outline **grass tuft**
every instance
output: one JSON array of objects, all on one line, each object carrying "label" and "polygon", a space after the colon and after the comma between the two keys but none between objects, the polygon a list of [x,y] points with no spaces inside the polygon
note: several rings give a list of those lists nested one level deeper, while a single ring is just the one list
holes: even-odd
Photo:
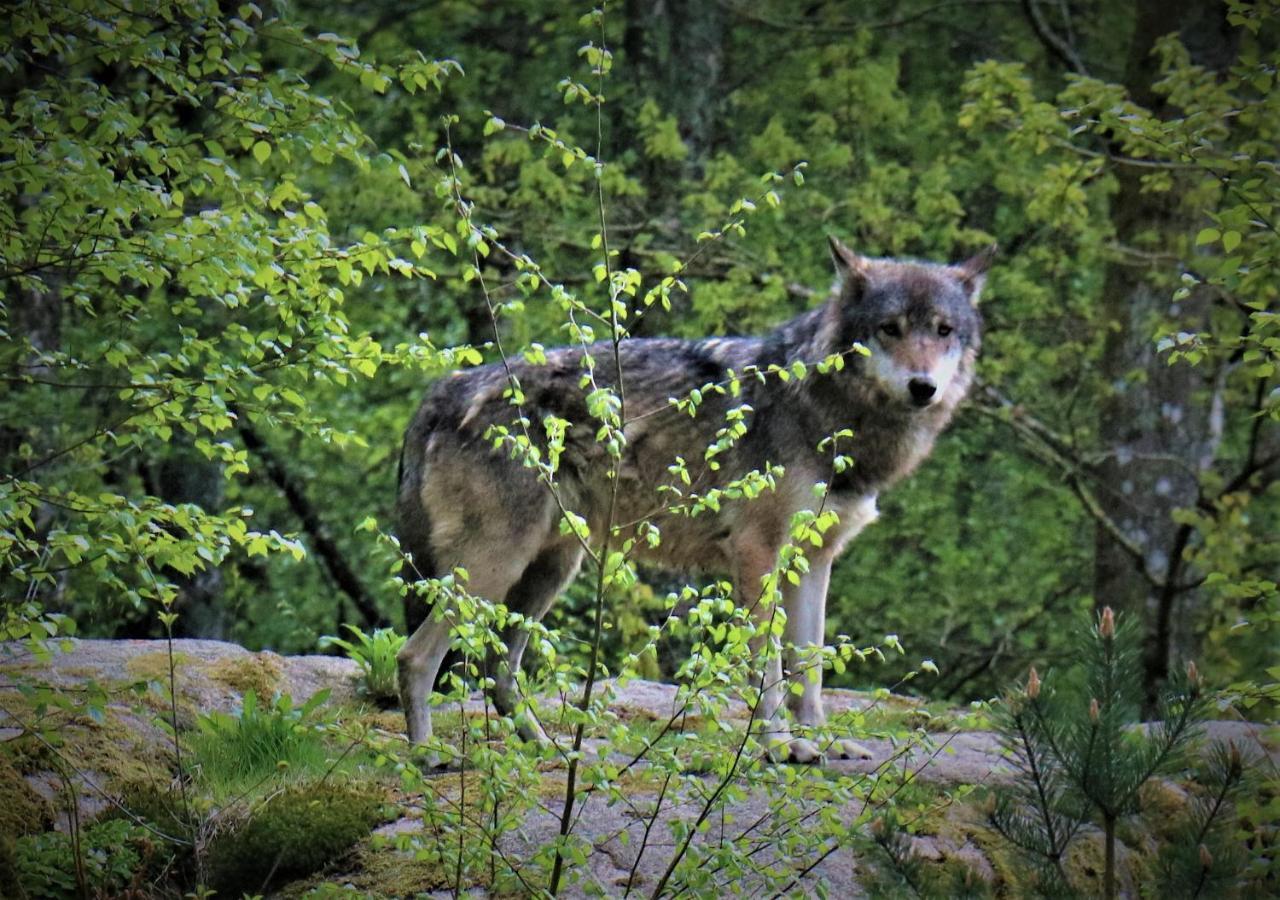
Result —
[{"label": "grass tuft", "polygon": [[328,698],[328,690],[320,691],[299,707],[286,694],[277,694],[270,704],[262,704],[253,690],[245,694],[239,715],[216,712],[200,715],[191,744],[198,776],[215,797],[226,797],[241,793],[282,770],[299,773],[319,773],[328,765],[329,749],[317,726],[316,708]]}]

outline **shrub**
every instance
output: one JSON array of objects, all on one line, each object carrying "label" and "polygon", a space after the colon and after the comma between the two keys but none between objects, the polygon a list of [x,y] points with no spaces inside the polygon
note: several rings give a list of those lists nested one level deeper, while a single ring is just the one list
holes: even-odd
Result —
[{"label": "shrub", "polygon": [[[1158,720],[1142,728],[1139,717],[1142,687],[1134,622],[1117,618],[1107,606],[1081,641],[1083,661],[1079,672],[1041,678],[1033,667],[1025,687],[1008,698],[996,726],[1018,777],[1010,787],[997,789],[987,822],[1033,865],[1041,889],[1054,894],[1083,888],[1072,879],[1070,859],[1101,830],[1103,896],[1115,897],[1120,889],[1117,825],[1141,811],[1143,787],[1157,778],[1184,770],[1209,710],[1194,662],[1170,681],[1158,709]],[[1200,785],[1210,802],[1196,802],[1161,855],[1157,873],[1162,895],[1198,895],[1211,885],[1222,889],[1240,870],[1227,862],[1237,856],[1230,822],[1245,773],[1239,750],[1234,744],[1212,751]]]},{"label": "shrub", "polygon": [[355,661],[361,668],[364,678],[361,689],[364,694],[382,706],[399,700],[397,655],[407,639],[404,635],[399,635],[391,628],[376,629],[372,634],[367,634],[356,626],[344,624],[345,628],[355,637],[356,643],[334,636],[325,636],[320,639],[320,648],[336,646],[344,650],[349,658]]}]

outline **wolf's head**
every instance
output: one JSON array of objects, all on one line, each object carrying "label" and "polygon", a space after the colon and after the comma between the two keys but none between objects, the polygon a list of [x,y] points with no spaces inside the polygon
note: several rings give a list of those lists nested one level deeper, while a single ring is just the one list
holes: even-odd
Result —
[{"label": "wolf's head", "polygon": [[995,250],[993,246],[957,266],[861,257],[832,236],[830,243],[840,280],[836,303],[839,313],[840,342],[844,347],[858,341],[872,351],[863,368],[881,394],[908,408],[923,409],[945,402],[955,403],[967,388],[980,339],[981,319],[976,304]]}]

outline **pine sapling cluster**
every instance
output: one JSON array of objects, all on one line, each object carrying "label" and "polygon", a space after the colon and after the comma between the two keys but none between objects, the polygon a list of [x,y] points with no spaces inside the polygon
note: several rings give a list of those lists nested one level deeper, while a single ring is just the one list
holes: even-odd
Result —
[{"label": "pine sapling cluster", "polygon": [[[1081,887],[1069,877],[1068,856],[1079,840],[1101,837],[1103,848],[1103,896],[1113,899],[1118,891],[1117,828],[1142,811],[1143,787],[1159,777],[1185,771],[1191,765],[1190,754],[1209,709],[1195,662],[1172,677],[1158,703],[1155,720],[1144,725],[1140,720],[1142,683],[1132,624],[1118,623],[1111,607],[1105,607],[1082,638],[1082,669],[1043,679],[1033,667],[1024,686],[1005,700],[997,723],[1003,746],[1016,775],[1012,785],[996,790],[988,806],[988,823],[1034,865],[1038,891],[1053,895],[1068,894]],[[1234,857],[1227,824],[1245,772],[1239,749],[1233,744],[1212,749],[1170,840],[1160,849],[1153,874],[1162,884],[1161,895],[1202,896],[1240,870],[1229,863]]]}]

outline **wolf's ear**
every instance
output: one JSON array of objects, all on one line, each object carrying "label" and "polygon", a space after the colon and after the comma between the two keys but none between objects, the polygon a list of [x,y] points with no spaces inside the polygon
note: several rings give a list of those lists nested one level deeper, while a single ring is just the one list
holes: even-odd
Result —
[{"label": "wolf's ear", "polygon": [[965,288],[971,302],[975,307],[978,303],[980,294],[986,278],[986,274],[993,261],[998,249],[997,244],[992,244],[967,260],[955,267],[961,283]]},{"label": "wolf's ear", "polygon": [[832,234],[828,236],[830,249],[838,274],[847,280],[852,278],[860,281],[865,279],[868,268],[868,261],[850,249]]}]

